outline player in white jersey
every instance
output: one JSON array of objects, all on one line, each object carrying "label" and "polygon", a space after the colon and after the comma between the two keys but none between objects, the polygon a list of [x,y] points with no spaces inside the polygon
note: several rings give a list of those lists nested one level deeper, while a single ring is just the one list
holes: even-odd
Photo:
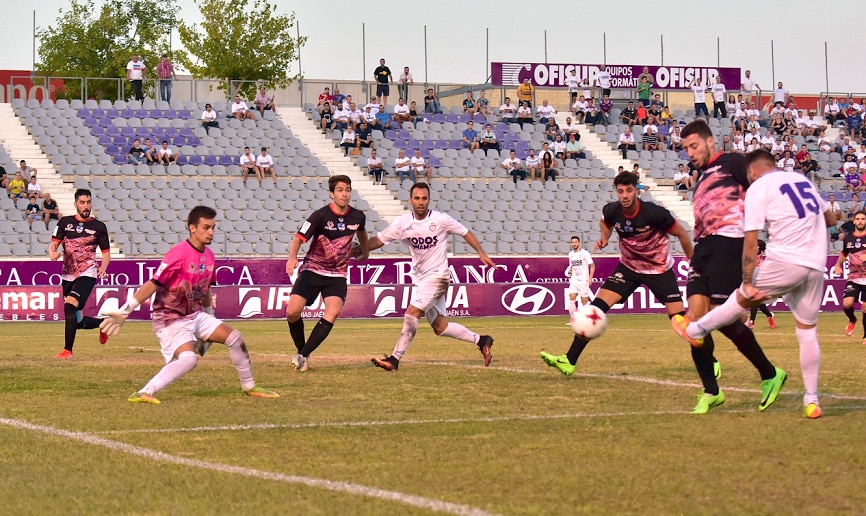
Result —
[{"label": "player in white jersey", "polygon": [[[488,335],[479,335],[456,323],[448,321],[445,301],[450,282],[450,273],[447,256],[450,234],[460,235],[477,252],[483,264],[495,268],[493,260],[489,258],[472,232],[448,214],[431,210],[429,184],[419,181],[410,188],[410,203],[412,211],[395,219],[387,228],[369,240],[368,247],[371,252],[393,241],[401,241],[409,247],[412,260],[412,272],[414,283],[409,306],[404,315],[403,328],[392,354],[383,359],[371,358],[373,364],[388,371],[398,370],[399,363],[416,335],[419,319],[425,315],[437,336],[445,336],[476,344],[484,359],[484,365],[488,366],[492,358],[491,349],[493,338]],[[355,246],[353,256],[363,258],[360,246]]]},{"label": "player in white jersey", "polygon": [[572,236],[570,240],[572,250],[568,254],[569,264],[565,271],[565,276],[569,278],[569,297],[570,301],[568,308],[570,316],[575,311],[577,298],[580,297],[580,306],[588,304],[591,293],[589,285],[594,275],[595,265],[590,254],[587,250],[581,248],[581,242],[579,236]]},{"label": "player in white jersey", "polygon": [[[802,174],[777,170],[773,155],[762,148],[747,155],[748,176],[751,183],[745,198],[745,239],[742,259],[743,283],[725,303],[712,310],[698,320],[680,328],[676,331],[694,346],[701,346],[703,337],[713,330],[729,325],[742,316],[743,309],[781,296],[791,310],[796,322],[796,336],[799,343],[801,367],[805,389],[804,402],[804,416],[813,419],[822,416],[817,394],[820,353],[816,327],[822,299],[828,235],[827,227],[835,225],[835,216],[821,196],[817,187]],[[769,235],[765,259],[758,268],[758,233],[766,224]]]}]

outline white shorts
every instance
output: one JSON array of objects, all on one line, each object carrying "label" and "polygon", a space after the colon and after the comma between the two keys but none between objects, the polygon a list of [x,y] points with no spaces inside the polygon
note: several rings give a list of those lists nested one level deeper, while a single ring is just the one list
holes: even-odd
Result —
[{"label": "white shorts", "polygon": [[781,297],[788,306],[797,321],[803,324],[812,325],[817,324],[823,294],[824,276],[822,271],[798,265],[794,265],[770,259],[767,259],[756,268],[753,278],[753,285],[757,288],[776,298]]},{"label": "white shorts", "polygon": [[174,358],[175,351],[184,344],[196,342],[200,338],[206,341],[223,322],[212,315],[202,312],[198,312],[193,316],[177,320],[163,329],[156,331],[156,335],[161,345],[161,352],[167,364]]},{"label": "white shorts", "polygon": [[587,281],[583,279],[576,280],[578,281],[572,280],[569,285],[568,293],[576,295],[580,298],[587,298],[591,297],[591,291],[589,285]]},{"label": "white shorts", "polygon": [[448,278],[431,278],[422,280],[415,285],[412,291],[410,302],[411,305],[423,311],[431,324],[440,315],[447,316],[446,295],[451,282]]}]

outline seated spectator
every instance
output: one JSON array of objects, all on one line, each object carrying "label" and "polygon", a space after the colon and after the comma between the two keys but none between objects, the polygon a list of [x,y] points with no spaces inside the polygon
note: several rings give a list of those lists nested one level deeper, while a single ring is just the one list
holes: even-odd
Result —
[{"label": "seated spectator", "polygon": [[558,161],[548,149],[548,143],[544,143],[542,152],[541,153],[541,168],[543,179],[545,182],[549,180],[555,181],[558,174]]},{"label": "seated spectator", "polygon": [[776,164],[777,168],[789,172],[793,172],[796,166],[796,162],[790,151],[784,151],[782,155],[780,160]]},{"label": "seated spectator", "polygon": [[372,96],[370,102],[364,106],[365,108],[369,107],[374,115],[375,117],[375,115],[378,111],[380,104],[377,96]]},{"label": "seated spectator", "polygon": [[733,151],[733,142],[728,134],[724,135],[721,143],[719,147],[719,150],[724,153],[729,153]]},{"label": "seated spectator", "polygon": [[834,193],[830,193],[829,196],[827,205],[829,210],[836,216],[837,220],[842,220],[843,213],[842,212],[842,208],[839,202],[837,201]]},{"label": "seated spectator", "polygon": [[600,124],[601,122],[601,115],[600,111],[593,103],[592,98],[587,101],[587,107],[584,114],[585,114],[584,123],[589,125]]},{"label": "seated spectator", "polygon": [[534,118],[532,114],[531,109],[527,104],[522,103],[518,109],[517,114],[517,122],[520,126],[522,130],[525,124],[534,124]]},{"label": "seated spectator", "polygon": [[427,183],[430,183],[432,178],[432,169],[421,155],[420,149],[415,149],[415,155],[410,160],[410,164],[416,177],[420,178],[423,175],[426,179]]},{"label": "seated spectator", "polygon": [[156,159],[156,155],[157,149],[152,143],[150,138],[147,138],[144,145],[145,155],[147,162],[147,164],[151,165],[155,163]]},{"label": "seated spectator", "polygon": [[417,106],[416,101],[411,101],[410,105],[409,114],[413,123],[416,123],[423,120],[423,116],[417,111]]},{"label": "seated spectator", "polygon": [[847,210],[846,214],[846,218],[852,218],[856,212],[864,209],[864,204],[859,200],[859,196],[857,193],[853,193],[850,201],[849,201]]},{"label": "seated spectator", "polygon": [[344,150],[344,155],[348,156],[351,149],[357,148],[357,136],[351,124],[343,132],[341,141],[340,145]]},{"label": "seated spectator", "polygon": [[264,117],[264,110],[269,110],[273,111],[275,108],[274,100],[275,101],[274,97],[267,94],[265,88],[262,86],[254,99],[254,103],[255,107],[260,113]]},{"label": "seated spectator", "polygon": [[37,169],[31,167],[26,164],[26,160],[20,160],[18,172],[22,173],[22,176],[25,181],[29,181],[31,177],[37,174]]},{"label": "seated spectator", "polygon": [[320,113],[325,103],[333,103],[335,98],[331,95],[329,87],[325,87],[322,93],[319,94],[317,102],[317,109]]},{"label": "seated spectator", "polygon": [[395,171],[397,177],[401,183],[407,179],[410,179],[413,184],[416,182],[416,175],[411,165],[411,161],[409,157],[407,157],[404,150],[400,149],[398,153],[398,156],[395,160]]},{"label": "seated spectator", "polygon": [[866,188],[866,184],[864,184],[861,174],[859,172],[859,168],[853,156],[849,156],[846,161],[840,169],[844,175],[846,187],[849,192],[862,192]]},{"label": "seated spectator", "polygon": [[365,106],[362,116],[362,122],[366,122],[367,125],[371,130],[377,127],[378,121],[376,115],[378,111],[378,106],[375,113],[373,110],[373,107],[369,104]]},{"label": "seated spectator", "polygon": [[575,135],[577,140],[580,141],[580,132],[577,124],[573,123],[571,117],[567,117],[565,124],[561,127],[561,131],[563,135],[564,139],[568,140],[571,135]]},{"label": "seated spectator", "polygon": [[322,107],[320,114],[321,117],[320,122],[320,127],[323,134],[327,132],[334,124],[334,116],[335,112],[330,103],[326,102]]},{"label": "seated spectator", "polygon": [[[663,150],[663,146],[659,139],[658,133],[655,132],[651,126],[646,126],[642,141],[644,150],[652,151],[657,150]],[[727,138],[727,135],[724,137]]]},{"label": "seated spectator", "polygon": [[627,107],[622,109],[620,113],[619,118],[621,123],[626,124],[630,127],[637,123],[638,123],[637,112],[633,103],[635,102],[629,101]]},{"label": "seated spectator", "polygon": [[669,106],[664,106],[661,112],[660,118],[661,124],[666,125],[670,125],[673,120],[673,114],[670,110]]},{"label": "seated spectator", "polygon": [[0,166],[0,188],[7,188],[9,180],[8,177],[7,173],[5,169],[6,168],[1,165]]},{"label": "seated spectator", "polygon": [[341,103],[336,105],[336,108],[332,116],[332,123],[329,130],[337,130],[344,131],[348,125],[350,125],[350,108]]},{"label": "seated spectator", "polygon": [[41,186],[42,185],[38,184],[36,175],[32,175],[29,182],[28,181],[27,190],[28,196],[34,195],[38,198],[42,198],[42,191]]},{"label": "seated spectator", "polygon": [[547,140],[551,142],[555,140],[556,136],[561,134],[560,129],[554,118],[549,118],[546,125],[544,127],[544,134]]},{"label": "seated spectator", "polygon": [[168,141],[163,139],[161,146],[156,153],[156,163],[158,163],[166,166],[173,163],[176,163],[179,155],[172,150],[168,145]]},{"label": "seated spectator", "polygon": [[529,177],[529,181],[532,182],[536,177],[541,178],[541,158],[535,154],[534,149],[530,149],[528,155],[526,159],[525,169]]},{"label": "seated spectator", "polygon": [[732,152],[741,154],[745,154],[745,146],[743,138],[740,134],[735,134],[732,145]]},{"label": "seated spectator", "polygon": [[39,221],[43,220],[42,210],[39,204],[35,195],[29,195],[29,203],[25,209],[26,217],[29,227],[31,231],[33,230],[32,225],[34,221]]},{"label": "seated spectator", "polygon": [[817,175],[817,173],[821,168],[820,164],[815,160],[813,160],[809,152],[805,152],[802,159],[798,160],[800,171],[808,177],[818,184],[820,181]]},{"label": "seated spectator", "polygon": [[565,155],[567,159],[586,159],[586,155],[582,148],[582,145],[578,138],[579,135],[572,134],[568,136],[569,139],[566,145],[566,151]]},{"label": "seated spectator", "polygon": [[496,135],[492,128],[491,124],[487,123],[480,135],[480,146],[487,156],[487,151],[491,149],[500,150],[500,146]]},{"label": "seated spectator", "polygon": [[599,108],[598,115],[596,123],[600,123],[604,125],[609,125],[611,112],[613,108],[613,102],[610,100],[609,95],[605,94],[599,104]]},{"label": "seated spectator", "polygon": [[250,174],[254,175],[261,183],[263,176],[256,165],[256,157],[251,154],[251,150],[249,146],[245,146],[243,154],[239,157],[239,162],[242,173],[242,179],[245,186]]},{"label": "seated spectator", "polygon": [[824,107],[824,116],[831,127],[836,125],[839,121],[844,121],[845,116],[842,112],[841,108],[837,103],[835,98],[830,97],[827,104]]},{"label": "seated spectator", "polygon": [[385,112],[385,105],[379,105],[378,112],[375,114],[376,124],[373,128],[385,132],[383,131],[387,130],[390,124],[390,115]]},{"label": "seated spectator", "polygon": [[620,136],[618,140],[618,144],[617,148],[621,150],[623,159],[628,159],[627,154],[629,150],[637,151],[636,143],[635,139],[629,127],[626,127],[624,131]]},{"label": "seated spectator", "polygon": [[694,179],[684,164],[680,163],[676,172],[675,172],[673,177],[674,181],[675,189],[680,190],[691,190],[694,185]]},{"label": "seated spectator", "polygon": [[562,136],[559,134],[557,134],[551,146],[552,149],[556,158],[560,160],[564,160],[566,151],[566,143],[562,140]]},{"label": "seated spectator", "polygon": [[147,163],[146,151],[141,146],[139,139],[135,139],[132,146],[127,154],[127,163],[135,165],[142,163]]},{"label": "seated spectator", "polygon": [[57,202],[51,198],[51,194],[45,191],[43,204],[42,208],[46,229],[48,229],[50,220],[59,220],[62,216],[59,210]]},{"label": "seated spectator", "polygon": [[395,121],[402,125],[402,123],[407,121],[412,122],[413,118],[410,112],[410,107],[405,103],[402,97],[398,99],[398,104],[394,106],[394,117]]},{"label": "seated spectator", "polygon": [[472,120],[467,123],[467,129],[464,130],[462,134],[463,139],[462,144],[463,148],[473,151],[480,148],[480,144],[477,131],[473,129],[474,124]]},{"label": "seated spectator", "polygon": [[356,148],[373,148],[372,130],[365,121],[362,121],[357,132]]},{"label": "seated spectator", "polygon": [[[332,103],[331,101],[332,106],[335,110],[341,106],[343,106],[344,102],[347,97],[346,95],[341,94],[339,89],[335,87],[332,97]],[[348,107],[348,105],[345,106]]]},{"label": "seated spectator", "polygon": [[476,102],[477,110],[476,112],[485,116],[485,117],[493,114],[493,112],[489,106],[489,101],[486,97],[486,94],[484,90],[482,90],[479,95],[480,95]]},{"label": "seated spectator", "polygon": [[425,113],[438,114],[442,114],[442,110],[439,102],[434,92],[433,88],[428,88],[427,94],[424,98],[425,106]]},{"label": "seated spectator", "polygon": [[576,119],[578,123],[583,123],[585,118],[586,113],[588,112],[589,104],[585,97],[581,94],[576,101],[572,105],[572,112]]},{"label": "seated spectator", "polygon": [[342,102],[343,107],[347,109],[354,109],[352,106],[354,103],[355,105],[352,95],[346,95],[343,101]]},{"label": "seated spectator", "polygon": [[656,108],[655,104],[653,104],[648,108],[647,123],[658,126],[661,125],[665,125],[661,118],[662,108]]},{"label": "seated spectator", "polygon": [[499,107],[499,113],[502,122],[508,124],[513,123],[517,123],[517,113],[518,107],[511,103],[510,97],[506,97],[503,104]]},{"label": "seated spectator", "polygon": [[638,177],[638,183],[637,187],[641,194],[646,191],[649,191],[650,187],[646,186],[641,183],[641,170],[639,164],[634,164],[633,167],[632,173]]},{"label": "seated spectator", "polygon": [[514,150],[510,150],[509,157],[502,161],[500,167],[506,170],[512,177],[515,184],[517,183],[518,177],[522,180],[526,180],[526,173],[520,160],[516,158],[516,154]]},{"label": "seated spectator", "polygon": [[639,103],[636,108],[636,115],[638,123],[645,126],[648,122],[649,117],[648,110],[645,106]]},{"label": "seated spectator", "polygon": [[242,120],[247,119],[256,120],[255,115],[249,109],[246,103],[242,101],[239,95],[235,95],[233,104],[231,106],[231,114],[234,118]]},{"label": "seated spectator", "polygon": [[538,124],[547,124],[547,120],[557,113],[557,110],[553,106],[549,104],[547,99],[543,99],[541,105],[537,109],[537,113],[539,117]]},{"label": "seated spectator", "polygon": [[369,158],[367,158],[367,163],[368,173],[374,176],[374,185],[381,184],[382,182],[382,177],[384,173],[384,165],[381,159],[377,155],[377,151],[373,149]]},{"label": "seated spectator", "polygon": [[209,134],[209,128],[219,128],[218,118],[218,114],[212,109],[212,105],[209,103],[207,103],[203,112],[200,118],[202,127],[205,129],[207,134]]},{"label": "seated spectator", "polygon": [[476,108],[476,102],[472,95],[472,91],[466,91],[466,97],[462,103],[463,108],[463,112],[473,117],[477,109]]},{"label": "seated spectator", "polygon": [[22,174],[19,170],[9,183],[7,188],[10,198],[14,199],[21,198],[27,198],[27,182],[23,178]]},{"label": "seated spectator", "polygon": [[266,147],[261,147],[261,153],[256,158],[257,177],[264,178],[269,172],[273,180],[276,181],[273,157],[268,154]]}]

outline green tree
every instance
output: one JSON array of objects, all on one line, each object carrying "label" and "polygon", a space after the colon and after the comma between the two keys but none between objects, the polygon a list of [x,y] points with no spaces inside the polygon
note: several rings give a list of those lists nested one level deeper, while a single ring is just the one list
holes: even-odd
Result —
[{"label": "green tree", "polygon": [[286,87],[299,75],[290,76],[289,71],[299,49],[306,41],[306,37],[294,38],[292,32],[295,22],[294,13],[287,15],[277,15],[275,6],[263,0],[255,0],[250,7],[250,0],[195,0],[204,21],[198,26],[181,23],[178,29],[181,42],[186,51],[178,52],[176,56],[179,63],[192,73],[195,78],[212,78],[222,80],[217,89],[226,91],[229,96],[239,92],[249,97],[254,91],[257,83],[267,88]]},{"label": "green tree", "polygon": [[41,28],[36,32],[40,42],[38,70],[38,75],[98,78],[114,78],[110,80],[88,80],[86,90],[82,81],[66,80],[65,92],[57,92],[60,97],[81,98],[85,95],[91,98],[116,100],[119,95],[118,80],[126,77],[125,66],[133,54],[138,54],[151,71],[155,68],[160,54],[168,50],[169,34],[174,25],[177,9],[173,0],[107,0],[97,7],[93,0],[72,0],[67,10],[61,9],[56,22],[47,28]]}]

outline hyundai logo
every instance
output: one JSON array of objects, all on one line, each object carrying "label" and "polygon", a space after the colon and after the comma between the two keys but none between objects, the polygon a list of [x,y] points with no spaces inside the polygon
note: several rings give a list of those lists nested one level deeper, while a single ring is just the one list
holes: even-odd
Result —
[{"label": "hyundai logo", "polygon": [[520,315],[535,315],[547,312],[555,304],[555,296],[549,289],[536,285],[520,285],[511,288],[502,294],[502,306],[512,313]]}]

